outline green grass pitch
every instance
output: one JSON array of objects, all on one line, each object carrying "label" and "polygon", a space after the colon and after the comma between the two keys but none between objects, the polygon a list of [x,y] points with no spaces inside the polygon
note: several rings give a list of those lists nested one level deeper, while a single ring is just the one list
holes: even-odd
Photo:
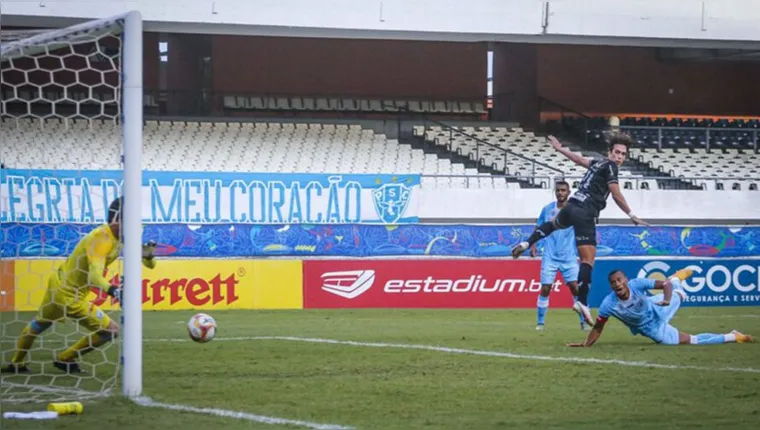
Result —
[{"label": "green grass pitch", "polygon": [[[586,338],[571,310],[550,309],[545,332],[534,331],[535,311],[463,310],[372,310],[226,311],[209,312],[220,323],[216,340],[204,345],[187,340],[185,324],[192,312],[169,311],[144,313],[144,392],[156,402],[203,408],[213,408],[325,425],[331,424],[360,429],[703,429],[760,429],[760,343],[677,347],[658,346],[641,337],[633,337],[618,321],[611,320],[598,344],[591,349],[570,349],[564,344]],[[248,420],[138,406],[118,396],[86,401],[84,414],[45,421],[0,420],[0,429],[182,429],[186,430],[233,429],[293,429],[306,427],[258,423]],[[672,324],[690,333],[739,331],[760,336],[760,309],[756,308],[681,309]],[[33,357],[46,363],[45,374],[57,374],[47,363],[52,352],[62,346],[62,335],[49,334]],[[83,381],[80,389],[98,388],[114,370],[108,363],[93,367],[97,377]],[[373,346],[276,339],[251,339],[270,336],[328,339],[369,343]],[[20,325],[8,325],[1,340],[5,360]],[[3,383],[50,384],[49,376],[34,376],[25,380],[16,376],[3,378]],[[104,353],[96,352],[86,357],[88,362],[116,361],[118,350],[114,347]],[[2,411],[41,409],[46,405],[5,403]],[[401,348],[401,344],[451,348],[457,351]],[[58,377],[55,385],[74,385],[74,378]],[[60,334],[72,329],[69,325],[56,329]]]}]

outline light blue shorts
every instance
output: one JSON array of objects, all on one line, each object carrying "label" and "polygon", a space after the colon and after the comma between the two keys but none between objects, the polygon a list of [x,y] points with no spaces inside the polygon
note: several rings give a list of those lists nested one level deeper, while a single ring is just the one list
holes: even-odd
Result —
[{"label": "light blue shorts", "polygon": [[[648,336],[657,343],[667,345],[679,345],[679,330],[672,326],[670,322],[673,318],[680,307],[682,303],[681,296],[675,292],[682,289],[680,282],[674,281],[674,290],[669,306],[655,306],[654,309],[661,324],[653,331],[652,336]],[[656,304],[664,298],[664,294],[658,294],[647,298]]]},{"label": "light blue shorts", "polygon": [[561,273],[563,278],[566,283],[578,281],[579,264],[578,264],[577,260],[563,261],[556,261],[549,259],[542,259],[540,281],[542,285],[554,284],[558,270]]},{"label": "light blue shorts", "polygon": [[679,330],[669,324],[664,324],[659,327],[657,335],[652,337],[652,340],[660,344],[665,345],[679,345]]}]

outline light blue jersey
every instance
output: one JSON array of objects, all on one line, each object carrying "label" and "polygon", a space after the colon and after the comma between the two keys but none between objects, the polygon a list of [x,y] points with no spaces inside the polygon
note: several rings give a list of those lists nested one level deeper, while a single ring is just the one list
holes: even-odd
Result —
[{"label": "light blue jersey", "polygon": [[723,334],[705,333],[690,335],[681,332],[670,324],[676,313],[687,297],[681,280],[674,278],[670,279],[673,291],[669,304],[665,305],[658,304],[664,300],[664,294],[648,296],[647,291],[655,288],[655,281],[651,279],[637,278],[628,282],[630,294],[629,299],[624,301],[619,299],[614,292],[605,297],[599,309],[598,318],[605,321],[612,315],[625,324],[634,335],[640,334],[661,345],[698,344],[716,344],[736,342],[747,342],[747,336],[735,331]]},{"label": "light blue jersey", "polygon": [[[575,238],[574,227],[556,230],[539,242],[537,246],[542,248],[542,256],[540,278],[542,286],[554,285],[557,278],[557,272],[560,272],[565,283],[570,284],[578,281],[579,267]],[[560,210],[555,201],[545,206],[542,210],[537,221],[538,226],[554,220]],[[537,305],[537,327],[543,327],[545,323],[545,318],[549,303],[549,297],[539,294]],[[582,327],[584,324],[583,316],[579,316]]]},{"label": "light blue jersey", "polygon": [[599,308],[598,317],[606,319],[612,316],[618,319],[626,325],[634,335],[639,334],[652,338],[656,338],[661,328],[663,322],[659,317],[654,300],[648,296],[647,291],[655,287],[655,280],[643,278],[629,280],[628,285],[630,292],[630,296],[628,300],[623,301],[618,298],[614,292],[609,294],[603,301]]},{"label": "light blue jersey", "polygon": [[[577,257],[577,249],[575,241],[575,234],[573,226],[568,228],[556,230],[550,235],[539,242],[539,246],[543,244],[543,259],[558,262],[563,262],[576,261]],[[538,226],[546,222],[550,222],[555,218],[559,211],[556,200],[543,208],[537,222]]]}]

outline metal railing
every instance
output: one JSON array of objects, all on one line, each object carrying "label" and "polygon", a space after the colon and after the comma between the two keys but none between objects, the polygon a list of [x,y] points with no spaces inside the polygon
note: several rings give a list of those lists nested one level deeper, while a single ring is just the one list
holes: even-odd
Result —
[{"label": "metal railing", "polygon": [[[517,181],[526,181],[532,183],[533,178],[539,177],[536,173],[538,165],[559,175],[564,175],[563,171],[547,164],[538,161],[489,142],[472,134],[466,132],[458,127],[450,125],[433,118],[426,114],[418,112],[416,116],[421,119],[424,132],[422,138],[427,142],[427,134],[429,126],[433,124],[448,132],[448,143],[444,147],[449,152],[449,156],[463,156],[476,163],[477,167],[484,167],[496,171],[504,173],[504,177],[510,177]],[[509,157],[520,159],[530,164],[531,168],[531,176],[514,175],[510,176],[509,165]],[[465,154],[453,145],[454,137],[463,137],[475,142],[475,149],[474,153]],[[495,153],[503,155],[503,167],[496,163],[488,164],[486,156],[488,152]],[[436,147],[442,146],[434,141]],[[489,123],[483,123],[484,127]]]},{"label": "metal railing", "polygon": [[[563,175],[563,171],[547,164],[538,161],[489,142],[474,135],[468,133],[456,127],[429,118],[425,118],[425,122],[434,124],[440,127],[448,133],[448,143],[445,147],[449,151],[450,155],[457,155],[464,156],[461,152],[454,148],[453,142],[455,137],[463,137],[471,140],[475,142],[475,149],[474,156],[471,152],[467,157],[481,166],[497,171],[500,171],[508,175],[509,173],[508,163],[509,157],[520,159],[525,161],[531,164],[531,176],[536,177],[536,167],[540,166],[557,173]],[[494,163],[488,165],[484,156],[487,149],[503,155],[503,168]],[[427,132],[428,124],[424,124]]]},{"label": "metal railing", "polygon": [[[618,179],[623,190],[655,190],[659,189],[672,190],[711,190],[760,191],[760,178],[712,177],[631,177],[625,176]],[[481,187],[482,182],[491,182],[492,188],[520,188],[519,182],[528,180],[544,189],[549,189],[553,187],[556,181],[563,180],[570,184],[571,191],[576,189],[582,177],[578,175],[556,176],[537,175],[533,176],[503,175],[473,175],[451,174],[422,174],[422,187],[432,186],[434,179],[438,184],[438,178],[445,181],[440,181],[442,186],[462,184],[467,188],[490,188],[489,186]],[[503,186],[499,181],[507,185]]]},{"label": "metal railing", "polygon": [[[656,126],[638,126],[622,125],[619,127],[621,131],[634,130],[645,130],[650,131],[657,129],[657,150],[663,149],[663,131],[678,131],[679,133],[690,132],[700,132],[704,133],[705,141],[706,145],[705,149],[711,150],[713,146],[722,148],[724,147],[713,143],[713,137],[729,132],[738,133],[745,132],[752,136],[752,148],[756,153],[758,149],[758,129],[736,128],[722,128],[684,127]],[[750,149],[747,146],[742,149]]]}]

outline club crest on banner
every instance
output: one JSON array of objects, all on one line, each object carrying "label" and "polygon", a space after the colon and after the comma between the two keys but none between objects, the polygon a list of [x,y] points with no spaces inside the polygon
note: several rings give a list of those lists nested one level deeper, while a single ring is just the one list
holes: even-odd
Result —
[{"label": "club crest on banner", "polygon": [[388,224],[396,223],[402,216],[407,209],[410,199],[412,190],[404,184],[385,184],[373,191],[372,196],[376,211],[381,221]]}]

